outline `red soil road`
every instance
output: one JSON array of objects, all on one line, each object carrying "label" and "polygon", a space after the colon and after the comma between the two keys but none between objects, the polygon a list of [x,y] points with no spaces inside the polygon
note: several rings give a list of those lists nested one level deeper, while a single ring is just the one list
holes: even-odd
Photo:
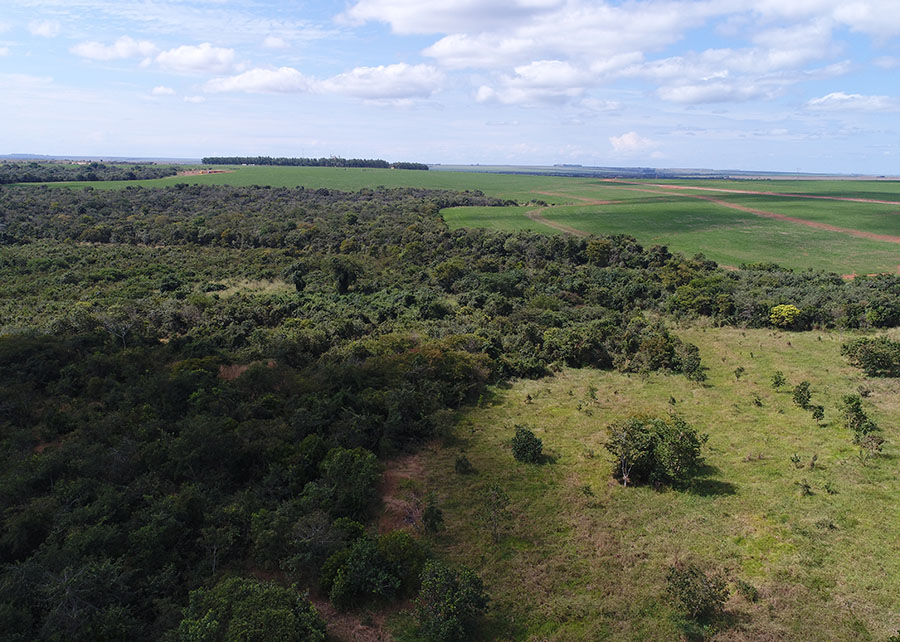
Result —
[{"label": "red soil road", "polygon": [[609,182],[627,183],[633,185],[643,185],[671,190],[688,190],[707,191],[723,193],[743,194],[769,196],[774,196],[790,198],[799,198],[819,200],[826,200],[895,205],[900,205],[900,201],[896,201],[850,197],[844,197],[817,195],[783,193],[768,191],[759,191],[692,186],[640,183],[628,181],[623,181],[615,179],[600,179]]},{"label": "red soil road", "polygon": [[549,220],[541,215],[541,212],[549,208],[538,208],[526,212],[525,215],[529,219],[557,230],[563,232],[582,237],[590,235],[589,233],[567,225]]},{"label": "red soil road", "polygon": [[772,219],[799,224],[818,229],[830,231],[860,238],[895,243],[900,243],[900,236],[873,233],[849,228],[845,228],[776,213],[744,206],[713,197],[696,194],[687,194],[669,190],[668,186],[658,186],[665,190],[630,187],[624,187],[620,189],[658,194],[684,197],[707,201],[725,207]]}]

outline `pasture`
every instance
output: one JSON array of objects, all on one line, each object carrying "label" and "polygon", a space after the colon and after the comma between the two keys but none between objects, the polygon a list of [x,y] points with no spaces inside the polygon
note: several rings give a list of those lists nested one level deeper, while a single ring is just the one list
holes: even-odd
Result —
[{"label": "pasture", "polygon": [[[678,560],[725,572],[732,591],[715,640],[884,640],[900,628],[900,599],[895,588],[900,577],[900,477],[897,467],[900,413],[898,380],[868,380],[838,355],[844,334],[694,328],[678,330],[681,338],[698,344],[710,378],[702,384],[663,374],[641,375],[566,369],[551,378],[520,382],[493,391],[479,407],[463,412],[450,439],[421,455],[425,489],[436,493],[447,527],[432,543],[443,556],[480,569],[494,601],[490,639],[548,640],[678,640],[683,624],[665,593],[665,570]],[[623,487],[613,478],[611,457],[604,447],[609,424],[638,412],[664,416],[675,411],[708,436],[706,473],[687,490],[654,490],[648,487]],[[883,429],[888,444],[882,457],[864,462],[840,418],[839,399],[861,386],[872,391],[863,404]],[[494,544],[478,508],[484,503],[483,487],[497,482],[511,498],[499,543]],[[533,429],[554,461],[540,465],[517,463],[509,446],[517,424]],[[823,426],[793,403],[789,387],[810,380],[813,402],[826,407]],[[459,455],[465,455],[478,473],[464,476],[453,469]],[[776,392],[770,380],[775,371],[783,370],[788,385]],[[744,581],[760,594],[755,602],[736,589]]]}]

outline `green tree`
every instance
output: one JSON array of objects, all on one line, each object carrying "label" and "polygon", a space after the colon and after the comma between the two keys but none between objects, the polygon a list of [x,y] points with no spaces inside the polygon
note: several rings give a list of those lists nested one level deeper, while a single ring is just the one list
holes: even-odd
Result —
[{"label": "green tree", "polygon": [[522,426],[515,426],[515,435],[512,440],[512,452],[514,457],[517,461],[529,463],[540,463],[542,456],[542,443],[541,439],[537,438],[532,431]]},{"label": "green tree", "polygon": [[294,588],[289,589],[270,583],[264,583],[249,579],[233,577],[221,581],[211,589],[198,589],[191,592],[189,605],[185,611],[177,632],[179,642],[323,642],[325,638],[325,626],[312,604]]},{"label": "green tree", "polygon": [[798,406],[804,409],[808,409],[810,406],[811,397],[810,388],[810,383],[807,381],[801,381],[798,385],[793,388],[792,395],[793,402]]},{"label": "green tree", "polygon": [[487,607],[489,599],[484,591],[481,579],[472,571],[465,567],[455,570],[438,562],[431,561],[426,564],[421,576],[421,588],[416,604],[417,613],[423,637],[431,642],[462,642],[471,639],[475,626]]}]

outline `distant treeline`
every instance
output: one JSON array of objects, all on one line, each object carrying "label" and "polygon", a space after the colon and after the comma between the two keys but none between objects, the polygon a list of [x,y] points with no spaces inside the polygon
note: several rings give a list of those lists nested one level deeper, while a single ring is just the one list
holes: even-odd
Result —
[{"label": "distant treeline", "polygon": [[423,163],[403,162],[390,163],[381,159],[346,159],[338,157],[308,158],[297,158],[258,156],[256,157],[204,157],[201,163],[216,165],[261,165],[284,166],[323,167],[399,169],[420,170],[429,170],[428,165]]},{"label": "distant treeline", "polygon": [[173,166],[142,165],[127,163],[109,163],[93,162],[82,164],[73,164],[26,162],[22,163],[4,162],[0,164],[0,184],[48,182],[75,181],[137,180],[162,178],[175,175],[178,170]]}]

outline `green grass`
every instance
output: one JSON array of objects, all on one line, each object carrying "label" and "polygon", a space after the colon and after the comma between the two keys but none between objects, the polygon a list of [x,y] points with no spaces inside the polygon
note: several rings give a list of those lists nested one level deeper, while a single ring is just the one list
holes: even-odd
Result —
[{"label": "green grass", "polygon": [[[665,569],[676,560],[690,560],[755,585],[762,597],[754,604],[734,594],[727,604],[728,624],[717,639],[882,640],[900,628],[900,555],[900,475],[897,470],[900,409],[898,380],[866,380],[838,355],[843,335],[699,328],[679,331],[682,337],[698,344],[711,377],[705,386],[667,375],[642,376],[568,369],[549,379],[519,382],[499,390],[481,406],[461,414],[454,441],[427,454],[427,486],[437,492],[448,530],[432,542],[441,556],[479,569],[493,597],[490,638],[518,640],[679,640],[680,622],[664,592]],[[710,471],[689,491],[624,488],[614,481],[604,444],[607,424],[637,412],[664,414],[674,410],[710,436],[706,453]],[[839,419],[838,399],[863,383],[874,390],[864,405],[883,428],[888,444],[883,458],[864,466]],[[503,539],[495,546],[476,515],[481,485],[499,482],[513,499]],[[508,445],[518,423],[532,428],[556,461],[541,467],[514,462]],[[789,391],[774,392],[768,381],[775,370],[783,370],[790,384],[810,380],[814,402],[826,406],[826,425],[819,428],[809,414],[793,405]],[[452,463],[462,451],[480,472],[473,476],[456,475]],[[805,480],[812,486],[812,496],[800,496],[798,483]],[[796,468],[789,458],[798,453],[804,468]],[[737,366],[746,368],[739,381],[733,374]]]}]

